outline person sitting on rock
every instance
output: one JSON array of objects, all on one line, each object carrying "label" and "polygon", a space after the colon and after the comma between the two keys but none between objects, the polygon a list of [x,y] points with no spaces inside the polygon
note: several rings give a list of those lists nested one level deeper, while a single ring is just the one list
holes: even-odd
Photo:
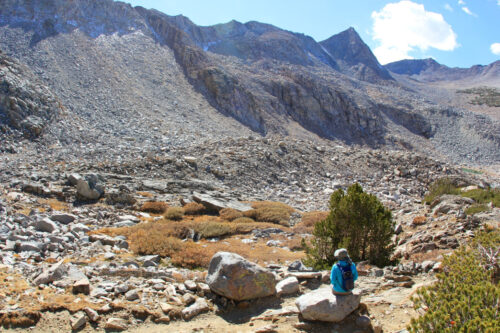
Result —
[{"label": "person sitting on rock", "polygon": [[346,249],[342,248],[335,251],[334,255],[339,261],[332,266],[330,279],[332,286],[332,292],[337,295],[348,295],[352,293],[352,289],[354,289],[354,282],[358,277],[356,266],[351,260]]}]

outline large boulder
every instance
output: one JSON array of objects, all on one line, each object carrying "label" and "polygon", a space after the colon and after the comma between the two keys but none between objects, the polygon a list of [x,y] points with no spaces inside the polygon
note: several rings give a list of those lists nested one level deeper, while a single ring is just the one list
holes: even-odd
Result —
[{"label": "large boulder", "polygon": [[76,187],[77,187],[77,198],[80,200],[98,200],[105,192],[102,178],[95,174],[86,175],[84,179],[78,179]]},{"label": "large boulder", "polygon": [[303,295],[298,298],[295,303],[304,319],[313,321],[336,322],[340,322],[359,306],[361,297],[361,291],[358,289],[353,290],[352,294],[343,296],[335,295],[332,292],[331,287],[324,287]]},{"label": "large boulder", "polygon": [[251,205],[240,202],[222,193],[215,192],[207,193],[203,193],[194,192],[192,196],[192,200],[203,205],[209,210],[215,211],[217,212],[225,208],[229,208],[244,212],[252,209]]},{"label": "large boulder", "polygon": [[211,259],[206,280],[211,290],[215,293],[231,299],[240,301],[274,295],[276,291],[276,282],[274,274],[258,265],[248,261],[242,257],[236,254],[227,252],[218,252]]}]

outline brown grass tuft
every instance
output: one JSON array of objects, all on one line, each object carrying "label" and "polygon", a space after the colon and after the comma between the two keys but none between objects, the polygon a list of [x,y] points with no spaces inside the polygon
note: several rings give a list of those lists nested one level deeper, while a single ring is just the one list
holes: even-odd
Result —
[{"label": "brown grass tuft", "polygon": [[329,213],[325,211],[313,211],[311,212],[307,212],[302,215],[302,217],[301,222],[300,222],[293,228],[294,232],[299,233],[312,233],[314,229],[314,225],[318,222],[325,220]]},{"label": "brown grass tuft", "polygon": [[425,224],[427,219],[426,218],[425,216],[416,216],[413,220],[412,224],[415,225],[421,225]]},{"label": "brown grass tuft", "polygon": [[150,202],[146,202],[140,207],[139,211],[146,212],[156,214],[162,214],[166,212],[169,207],[167,203],[163,202],[153,201],[148,201]]},{"label": "brown grass tuft", "polygon": [[265,222],[269,222],[283,225],[288,226],[291,215],[295,210],[290,206],[280,202],[263,201],[261,202],[253,202],[252,205],[253,209],[243,213],[247,217],[251,218],[257,221]]},{"label": "brown grass tuft", "polygon": [[253,223],[257,223],[254,220],[248,217],[240,217],[236,219],[231,222],[238,224]]},{"label": "brown grass tuft", "polygon": [[201,215],[206,213],[206,209],[205,206],[199,203],[193,202],[192,202],[183,206],[183,208],[185,212],[186,215]]},{"label": "brown grass tuft", "polygon": [[231,208],[223,208],[219,213],[220,218],[227,221],[232,221],[239,218],[243,217],[243,213],[235,209]]},{"label": "brown grass tuft", "polygon": [[180,207],[172,207],[168,208],[165,214],[165,218],[169,220],[178,221],[182,220],[183,217],[185,212],[184,213],[184,209]]}]

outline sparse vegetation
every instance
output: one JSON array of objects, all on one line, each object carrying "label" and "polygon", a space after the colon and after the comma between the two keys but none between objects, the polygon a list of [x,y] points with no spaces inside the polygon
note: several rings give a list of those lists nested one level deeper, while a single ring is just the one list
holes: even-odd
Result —
[{"label": "sparse vegetation", "polygon": [[219,215],[223,220],[232,221],[239,218],[243,217],[243,213],[235,209],[231,208],[223,208],[219,213]]},{"label": "sparse vegetation", "polygon": [[139,210],[143,212],[153,213],[154,214],[164,214],[169,207],[168,204],[164,202],[153,201],[149,201],[144,203],[143,204]]},{"label": "sparse vegetation", "polygon": [[251,205],[254,209],[244,212],[244,216],[251,218],[256,221],[263,222],[269,222],[283,225],[288,226],[291,215],[295,210],[290,206],[280,202],[263,201],[261,202],[255,202]]},{"label": "sparse vegetation", "polygon": [[352,259],[356,261],[367,260],[371,263],[381,265],[388,263],[394,246],[390,245],[393,232],[393,224],[391,212],[383,206],[375,196],[364,192],[361,186],[356,183],[348,188],[347,195],[341,188],[332,194],[330,200],[330,213],[326,219],[315,224],[313,233],[314,237],[310,246],[306,246],[307,264],[319,268],[329,268],[335,262],[334,251],[339,248],[343,247],[347,249]]},{"label": "sparse vegetation", "polygon": [[489,188],[485,189],[475,189],[464,192],[462,192],[460,188],[455,186],[449,178],[441,178],[435,182],[430,186],[429,193],[425,196],[424,201],[428,204],[430,204],[438,197],[445,194],[459,195],[473,199],[476,202],[464,212],[469,215],[488,210],[487,205],[491,203],[493,207],[500,207],[500,189],[493,189]]},{"label": "sparse vegetation", "polygon": [[496,231],[481,234],[472,242],[472,246],[468,248],[462,247],[449,257],[445,257],[443,264],[443,273],[438,275],[438,282],[431,286],[422,288],[417,291],[417,295],[413,299],[416,309],[420,309],[424,314],[418,318],[412,320],[408,329],[412,332],[498,332],[500,328],[500,322],[498,315],[500,308],[500,285],[498,281],[498,256],[500,244],[500,232]]},{"label": "sparse vegetation", "polygon": [[195,202],[190,202],[183,206],[183,208],[186,216],[187,215],[201,215],[206,213],[206,209],[205,206],[199,203]]},{"label": "sparse vegetation", "polygon": [[328,212],[324,211],[313,211],[311,212],[307,212],[303,214],[301,220],[298,224],[294,226],[294,231],[298,233],[312,233],[314,229],[315,224],[327,218],[328,214]]},{"label": "sparse vegetation", "polygon": [[182,220],[183,217],[185,212],[183,208],[181,207],[169,207],[166,212],[165,214],[165,218],[169,220],[177,221]]},{"label": "sparse vegetation", "polygon": [[485,104],[491,107],[500,107],[500,92],[498,89],[490,87],[477,87],[473,88],[461,90],[457,90],[457,93],[470,94],[475,95],[469,103],[475,105],[481,105]]}]

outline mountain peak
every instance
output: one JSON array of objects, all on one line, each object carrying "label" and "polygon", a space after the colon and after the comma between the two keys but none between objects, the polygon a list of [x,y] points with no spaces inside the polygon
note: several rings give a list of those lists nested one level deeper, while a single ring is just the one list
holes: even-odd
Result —
[{"label": "mountain peak", "polygon": [[392,78],[386,69],[382,67],[370,49],[363,41],[355,29],[351,27],[319,43],[333,57],[335,61],[340,62],[345,71],[350,72],[354,71],[354,75],[363,80],[374,82],[380,80],[391,80]]}]

